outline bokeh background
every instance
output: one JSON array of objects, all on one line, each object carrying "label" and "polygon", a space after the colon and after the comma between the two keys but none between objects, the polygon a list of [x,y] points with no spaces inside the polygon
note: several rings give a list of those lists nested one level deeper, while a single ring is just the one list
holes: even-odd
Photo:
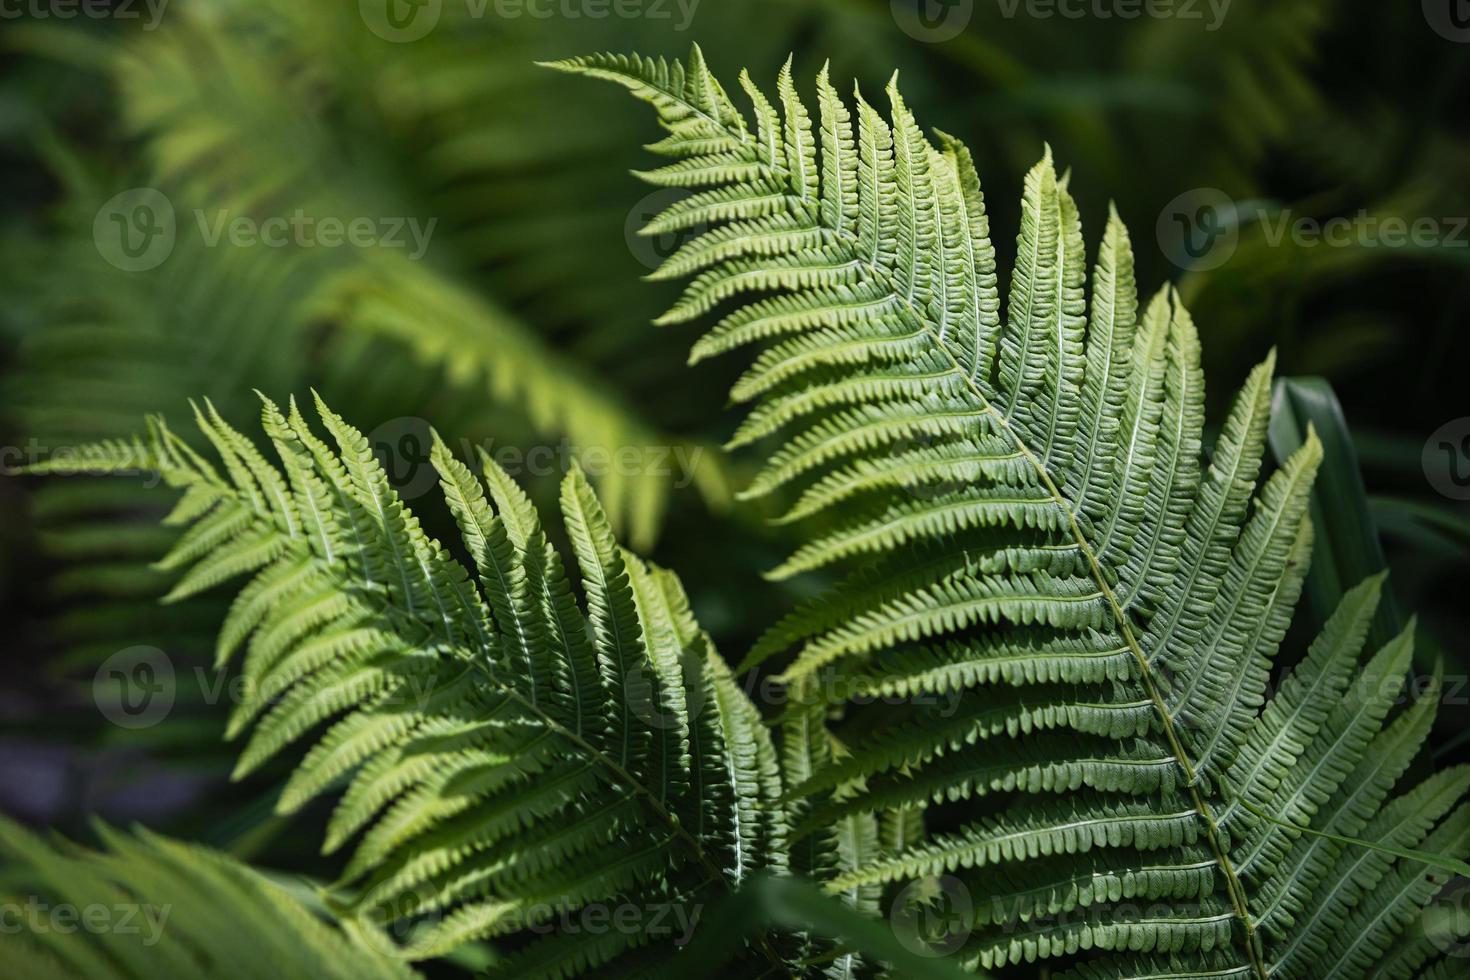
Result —
[{"label": "bokeh background", "polygon": [[[279,400],[315,389],[372,437],[406,497],[432,499],[424,455],[430,422],[456,446],[485,446],[544,493],[572,454],[645,446],[635,465],[605,460],[600,485],[629,540],[685,577],[701,618],[732,660],[813,582],[776,587],[759,578],[784,547],[761,513],[732,501],[752,460],[718,453],[734,422],[722,403],[739,358],[686,368],[690,332],[650,326],[675,287],[640,280],[679,244],[635,233],[665,201],[632,178],[658,131],[631,99],[536,67],[535,61],[604,49],[681,57],[697,41],[722,79],[745,67],[768,85],[788,55],[806,84],[825,63],[876,101],[895,67],[920,121],[966,139],[980,165],[1002,263],[1010,261],[1022,177],[1048,144],[1070,178],[1090,238],[1114,201],[1133,232],[1143,290],[1174,282],[1186,297],[1203,333],[1212,418],[1218,420],[1236,383],[1275,345],[1283,375],[1323,378],[1316,417],[1337,420],[1336,484],[1320,506],[1360,565],[1375,566],[1380,537],[1400,609],[1419,612],[1428,673],[1441,655],[1448,680],[1436,755],[1465,756],[1470,565],[1470,337],[1470,6],[1459,0],[765,0],[27,0],[0,5],[0,298],[0,437],[6,470],[136,431],[156,411],[187,430],[191,399],[210,398],[236,425],[253,425],[257,388]],[[219,605],[163,606],[166,494],[129,480],[0,478],[0,572],[7,648],[0,690],[0,810],[85,838],[88,817],[141,822],[278,867],[313,870],[312,834],[271,816],[280,771],[229,782],[232,749],[220,743],[230,687],[210,669]],[[151,685],[143,712],[109,681],[119,668]],[[333,242],[329,221],[362,229],[357,242]]]}]

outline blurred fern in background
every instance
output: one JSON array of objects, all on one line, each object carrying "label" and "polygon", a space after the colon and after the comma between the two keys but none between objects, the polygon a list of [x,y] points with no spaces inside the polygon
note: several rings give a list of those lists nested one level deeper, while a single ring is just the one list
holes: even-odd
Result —
[{"label": "blurred fern in background", "polygon": [[[373,436],[403,491],[423,482],[428,417],[452,445],[648,447],[669,466],[596,479],[611,518],[635,549],[681,571],[701,620],[727,649],[739,649],[810,583],[730,590],[789,551],[753,507],[729,507],[730,476],[713,448],[731,436],[722,396],[744,366],[738,356],[685,371],[689,336],[647,327],[676,297],[669,284],[637,282],[681,243],[675,236],[641,238],[634,231],[678,197],[640,187],[626,172],[648,164],[633,139],[641,115],[613,93],[583,92],[532,63],[603,48],[678,56],[697,40],[712,58],[768,79],[793,50],[797,78],[811,79],[823,62],[877,92],[897,65],[909,104],[927,123],[965,137],[985,173],[997,228],[1018,228],[1021,181],[1046,141],[1078,170],[1071,184],[1087,228],[1102,228],[1109,198],[1135,232],[1140,281],[1175,281],[1202,327],[1206,374],[1237,379],[1274,342],[1282,375],[1325,374],[1339,390],[1392,558],[1406,540],[1421,557],[1397,570],[1392,587],[1423,616],[1427,634],[1458,635],[1470,625],[1453,589],[1470,545],[1466,514],[1426,490],[1420,452],[1432,427],[1466,412],[1452,377],[1470,349],[1461,329],[1468,248],[1330,248],[1271,242],[1266,216],[1466,215],[1465,46],[1440,38],[1414,10],[1350,0],[1234,0],[1220,22],[1027,17],[1027,5],[972,3],[964,31],[937,43],[905,31],[907,0],[704,0],[683,32],[673,20],[472,17],[466,4],[444,3],[438,27],[413,43],[391,43],[368,30],[356,3],[202,0],[168,6],[155,31],[125,20],[7,22],[0,165],[13,189],[2,215],[0,429],[18,461],[133,431],[144,411],[188,418],[187,396],[208,396],[237,425],[259,410],[251,388],[303,394],[312,386]],[[165,577],[150,567],[172,544],[152,496],[123,482],[72,477],[0,485],[11,646],[27,669],[1,708],[7,766],[71,774],[53,792],[8,790],[0,806],[83,832],[83,813],[138,816],[242,852],[290,847],[268,815],[287,773],[267,767],[236,790],[221,789],[231,759],[217,747],[226,707],[191,667],[209,663],[222,605],[157,606]],[[416,261],[403,249],[208,246],[196,220],[297,213],[435,222],[426,252]],[[91,679],[124,638],[166,651],[179,676],[179,700],[169,724],[130,732],[102,724],[92,703]],[[103,203],[132,187],[156,187],[174,206],[179,236],[168,259],[150,271],[121,271],[99,253],[92,226]],[[1230,260],[1209,269],[1182,268],[1152,234],[1168,201],[1212,187],[1244,216]],[[550,501],[561,473],[532,482],[538,501]],[[46,718],[48,744],[16,736]],[[1005,234],[996,241],[1002,268],[1013,261]]]}]

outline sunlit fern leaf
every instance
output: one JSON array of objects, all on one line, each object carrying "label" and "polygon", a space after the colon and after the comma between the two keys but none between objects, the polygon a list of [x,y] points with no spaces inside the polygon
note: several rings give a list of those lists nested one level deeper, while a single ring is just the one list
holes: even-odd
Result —
[{"label": "sunlit fern leaf", "polygon": [[[1332,948],[1342,977],[1366,976],[1395,951],[1413,911],[1437,890],[1405,849],[1465,854],[1463,798],[1470,774],[1456,769],[1404,794],[1398,783],[1435,714],[1432,690],[1395,717],[1391,710],[1410,660],[1411,630],[1363,662],[1364,631],[1380,596],[1376,579],[1357,588],[1280,691],[1270,692],[1271,673],[1306,571],[1312,535],[1305,509],[1322,448],[1314,436],[1277,471],[1261,479],[1272,359],[1251,373],[1203,464],[1203,384],[1195,325],[1168,288],[1138,310],[1127,232],[1112,214],[1094,267],[1089,311],[1079,214],[1048,153],[1026,179],[1016,260],[1003,316],[979,179],[964,149],[946,136],[936,147],[921,134],[893,84],[887,121],[860,96],[850,108],[821,76],[815,128],[783,71],[775,107],[742,79],[756,109],[749,124],[695,49],[687,65],[611,54],[579,58],[552,67],[617,82],[658,109],[667,164],[648,178],[697,190],[656,221],[719,220],[670,262],[694,280],[666,323],[722,313],[695,355],[756,343],[764,348],[735,389],[735,400],[756,402],[757,436],[780,434],[747,495],[791,497],[812,535],[774,575],[831,567],[856,569],[829,595],[783,622],[752,662],[796,648],[781,678],[838,706],[855,691],[911,698],[901,710],[868,709],[843,758],[792,790],[812,798],[797,838],[856,815],[969,800],[964,824],[836,875],[830,891],[956,874],[976,899],[964,956],[977,969],[1050,959],[1082,976],[1312,976],[1325,936],[1347,927],[1362,939]],[[920,704],[916,694],[963,695],[957,708]],[[1388,834],[1398,853],[1361,843]]]},{"label": "sunlit fern leaf", "polygon": [[40,980],[85,977],[89,980],[187,980],[203,976],[251,978],[337,978],[341,980],[407,980],[420,976],[393,953],[390,940],[365,923],[333,920],[317,902],[217,852],[140,830],[131,835],[99,827],[106,849],[94,852],[64,841],[52,844],[0,817],[0,856],[4,857],[7,914],[14,916],[0,936],[0,960],[7,976]]},{"label": "sunlit fern leaf", "polygon": [[[365,437],[317,401],[327,438],[312,429],[293,403],[285,412],[266,400],[262,423],[277,465],[205,405],[196,418],[218,462],[209,461],[155,420],[146,439],[96,447],[85,462],[95,469],[151,469],[183,494],[173,519],[188,527],[166,563],[181,574],[168,598],[177,601],[246,576],[220,634],[220,664],[243,654],[243,696],[231,721],[231,734],[251,732],[236,773],[244,774],[297,742],[308,746],[278,805],[285,814],[345,784],[326,834],[328,852],[352,845],[340,886],[355,914],[412,926],[407,955],[426,958],[475,939],[514,937],[503,975],[563,977],[589,969],[615,969],[626,952],[643,965],[678,954],[676,921],[695,922],[702,903],[762,872],[786,871],[786,828],[777,756],[756,711],[696,623],[676,577],[622,550],[584,476],[574,468],[563,485],[562,508],[586,599],[585,612],[528,499],[486,458],[482,479],[438,441],[431,457],[479,578],[477,583],[394,494]],[[590,909],[635,926],[608,930],[557,927]],[[778,956],[764,938],[750,952],[759,961]]]}]

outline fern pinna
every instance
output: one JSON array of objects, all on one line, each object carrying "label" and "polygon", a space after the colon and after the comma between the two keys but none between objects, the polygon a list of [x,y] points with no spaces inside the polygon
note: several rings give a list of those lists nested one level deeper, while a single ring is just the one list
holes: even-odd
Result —
[{"label": "fern pinna", "polygon": [[297,890],[207,848],[164,838],[144,830],[126,834],[98,825],[106,849],[91,851],[62,840],[57,847],[0,816],[0,858],[5,861],[7,927],[0,931],[0,961],[6,976],[34,980],[189,980],[211,976],[256,980],[309,977],[325,980],[419,980],[420,974],[406,965],[384,938],[329,916]]},{"label": "fern pinna", "polygon": [[[646,976],[687,942],[704,904],[762,871],[784,871],[784,826],[777,758],[759,715],[694,621],[677,579],[618,547],[599,501],[578,469],[564,481],[561,504],[588,603],[584,612],[533,507],[514,482],[486,456],[479,477],[437,442],[431,458],[479,576],[479,586],[395,495],[363,435],[317,403],[334,448],[315,433],[294,404],[284,412],[266,400],[262,421],[279,466],[208,408],[197,423],[222,461],[222,471],[156,420],[147,439],[98,447],[89,463],[101,470],[153,469],[183,494],[170,521],[188,528],[164,564],[184,572],[169,597],[176,600],[248,574],[221,630],[217,653],[222,666],[244,647],[242,698],[231,721],[231,734],[254,729],[237,767],[243,774],[309,734],[314,742],[280,796],[278,810],[288,814],[340,784],[344,787],[327,831],[327,852],[356,841],[336,892],[346,912],[405,934],[410,958],[438,955],[476,938],[504,940],[495,975],[560,978],[597,967],[599,975]],[[780,962],[770,940],[751,946],[758,962]],[[581,926],[589,906],[617,928]]]},{"label": "fern pinna", "polygon": [[[742,74],[755,119],[752,129],[695,49],[687,65],[631,56],[580,57],[552,67],[619,83],[653,106],[668,135],[651,148],[673,162],[642,176],[691,193],[653,220],[649,232],[694,232],[659,275],[694,279],[664,323],[723,315],[694,348],[694,361],[756,343],[762,349],[732,395],[754,405],[734,444],[780,436],[747,496],[788,495],[787,517],[814,529],[775,576],[838,567],[849,577],[769,632],[749,663],[795,648],[782,679],[837,704],[856,692],[912,700],[842,735],[846,750],[795,789],[811,806],[797,834],[871,812],[920,814],[931,803],[960,801],[974,816],[957,829],[865,859],[828,882],[833,893],[944,874],[958,875],[974,899],[962,956],[976,970],[1049,959],[1075,977],[1415,977],[1441,950],[1413,924],[1445,877],[1403,849],[1463,855],[1470,846],[1469,771],[1458,768],[1400,786],[1436,712],[1436,691],[1396,709],[1413,642],[1410,630],[1364,660],[1361,648],[1382,584],[1360,584],[1273,694],[1272,666],[1301,588],[1312,539],[1306,504],[1322,450],[1315,438],[1263,481],[1262,456],[1273,363],[1269,359],[1249,376],[1203,465],[1203,389],[1196,327],[1170,288],[1139,309],[1128,233],[1112,213],[1088,284],[1078,209],[1048,155],[1026,178],[1015,268],[1003,312],[981,185],[967,149],[948,135],[930,144],[892,83],[888,121],[859,95],[851,109],[821,73],[815,127],[786,66],[773,103]],[[954,713],[917,696],[962,692]]]}]

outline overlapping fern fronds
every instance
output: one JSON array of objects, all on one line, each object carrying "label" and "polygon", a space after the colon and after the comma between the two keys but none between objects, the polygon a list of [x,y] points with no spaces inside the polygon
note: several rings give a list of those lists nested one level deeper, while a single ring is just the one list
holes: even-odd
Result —
[{"label": "overlapping fern fronds", "polygon": [[[207,407],[197,419],[222,464],[212,464],[156,420],[147,439],[100,446],[85,461],[96,470],[154,470],[182,494],[169,522],[186,529],[163,565],[181,575],[168,598],[178,600],[247,575],[218,638],[220,664],[243,653],[243,695],[231,720],[231,734],[252,731],[236,770],[243,774],[303,739],[310,747],[278,801],[285,814],[345,784],[328,829],[327,851],[353,846],[339,886],[352,913],[409,930],[407,956],[433,956],[472,939],[513,936],[515,949],[498,968],[511,977],[564,977],[594,966],[604,975],[642,975],[676,952],[703,904],[761,871],[784,871],[786,826],[776,754],[757,713],[692,617],[677,578],[618,547],[599,501],[578,469],[562,485],[562,509],[587,601],[584,611],[528,497],[487,458],[479,476],[437,443],[432,459],[478,576],[476,583],[444,546],[428,537],[392,489],[364,437],[318,402],[331,447],[293,405],[285,412],[267,400],[262,420],[278,465]],[[593,905],[618,929],[559,928]],[[761,939],[750,955],[780,962],[768,941]]]},{"label": "overlapping fern fronds", "polygon": [[204,975],[246,978],[333,978],[337,980],[411,980],[419,975],[392,954],[387,937],[372,934],[362,923],[335,922],[287,888],[217,852],[141,831],[129,835],[102,826],[105,850],[93,852],[64,841],[58,848],[6,819],[0,817],[0,854],[6,862],[6,928],[0,932],[0,959],[7,976],[41,980],[87,977],[91,980],[193,980]]},{"label": "overlapping fern fronds", "polygon": [[[1195,324],[1169,288],[1139,308],[1128,233],[1111,214],[1089,278],[1078,209],[1048,155],[1026,178],[1016,264],[1003,308],[981,183],[966,147],[946,135],[930,143],[892,84],[888,119],[861,97],[849,106],[821,74],[815,125],[787,68],[773,103],[743,74],[753,127],[695,51],[686,65],[612,54],[578,58],[553,67],[616,82],[654,106],[668,135],[654,147],[672,162],[643,176],[693,193],[653,220],[657,229],[700,229],[663,273],[694,280],[664,323],[722,315],[695,347],[694,360],[757,343],[762,351],[732,393],[754,407],[735,443],[777,438],[748,496],[785,495],[812,535],[774,575],[834,568],[852,572],[832,593],[779,625],[756,649],[752,662],[795,648],[782,679],[838,703],[853,689],[818,682],[833,671],[865,694],[911,699],[905,710],[866,716],[843,757],[817,769],[796,792],[814,802],[801,831],[879,810],[919,815],[932,804],[961,801],[980,819],[871,860],[829,882],[833,892],[954,873],[976,897],[964,956],[975,968],[1054,959],[1076,977],[1347,977],[1416,975],[1439,949],[1407,938],[1410,922],[1456,862],[1427,866],[1402,851],[1416,846],[1456,857],[1470,851],[1470,770],[1452,769],[1405,788],[1399,782],[1427,734],[1438,699],[1433,689],[1396,711],[1413,643],[1412,628],[1365,660],[1361,649],[1381,583],[1359,585],[1276,691],[1271,673],[1305,575],[1312,536],[1305,508],[1322,449],[1315,437],[1268,478],[1261,467],[1273,359],[1252,371],[1203,464],[1203,384]],[[914,696],[962,693],[952,713]]]},{"label": "overlapping fern fronds", "polygon": [[[300,270],[280,267],[261,252],[208,250],[199,243],[180,239],[168,264],[147,273],[128,273],[106,264],[90,237],[95,208],[114,192],[88,173],[87,161],[57,152],[56,170],[67,175],[67,203],[55,214],[55,238],[30,240],[10,254],[28,273],[12,299],[34,319],[17,343],[16,368],[0,378],[0,392],[29,459],[63,456],[93,441],[125,437],[136,430],[140,416],[170,402],[184,407],[190,394],[211,394],[227,414],[249,400],[249,384],[287,388],[301,384],[310,338],[292,309],[307,296]],[[36,664],[36,677],[52,681],[86,676],[122,645],[151,645],[185,657],[211,648],[224,606],[213,602],[161,608],[156,600],[167,588],[167,576],[152,568],[176,536],[157,521],[166,511],[158,493],[127,481],[78,475],[29,486],[27,513],[35,546],[27,551],[50,562],[26,618],[44,616],[33,634],[49,659]],[[223,720],[200,704],[202,693],[181,686],[172,725],[125,731],[108,726],[96,731],[97,740],[166,742],[187,748],[196,767],[216,745]]]},{"label": "overlapping fern fronds", "polygon": [[[55,214],[55,237],[26,243],[24,289],[15,299],[35,319],[17,344],[17,369],[0,378],[0,397],[7,402],[27,458],[53,457],[58,461],[91,442],[128,437],[145,414],[167,404],[173,421],[187,421],[189,396],[210,396],[226,418],[250,418],[259,407],[249,388],[301,388],[312,378],[327,392],[350,392],[355,413],[382,420],[430,403],[444,432],[462,434],[484,425],[482,399],[447,395],[438,373],[392,354],[388,340],[340,332],[323,339],[308,328],[306,310],[315,287],[312,269],[263,249],[210,248],[193,236],[180,235],[167,262],[144,273],[119,270],[104,261],[90,235],[96,209],[113,191],[88,169],[91,161],[56,151],[56,168],[69,176],[66,202]],[[49,563],[32,612],[37,640],[50,657],[36,673],[54,681],[86,677],[121,645],[152,645],[185,662],[205,666],[226,606],[218,601],[159,606],[169,576],[153,567],[178,536],[157,522],[167,510],[157,492],[129,481],[73,474],[29,487],[28,512],[36,549]],[[227,774],[229,759],[217,740],[225,720],[196,685],[181,683],[170,725],[124,730],[106,726],[94,732],[99,742],[164,744],[188,752],[190,765]]]},{"label": "overlapping fern fronds", "polygon": [[[567,155],[598,157],[616,136],[607,126],[578,125],[571,155],[564,132],[520,130],[514,143],[505,138],[503,116],[482,112],[487,102],[510,107],[530,97],[534,35],[522,25],[465,30],[452,6],[442,27],[413,45],[390,45],[368,31],[357,8],[272,2],[223,10],[182,11],[148,36],[122,44],[111,59],[127,131],[139,137],[159,185],[179,198],[181,235],[198,236],[198,221],[303,214],[312,219],[416,220],[429,233],[420,256],[407,247],[278,249],[275,264],[301,270],[317,287],[306,311],[330,326],[391,337],[462,389],[523,414],[540,436],[610,451],[683,445],[653,414],[636,407],[609,382],[632,358],[609,359],[606,347],[632,332],[615,316],[630,302],[609,292],[609,277],[593,274],[622,243],[606,235],[593,239],[594,252],[560,256],[563,271],[574,256],[585,273],[548,279],[546,267],[508,269],[499,235],[530,211],[542,224],[519,223],[517,263],[529,264],[525,241],[578,237],[559,226],[582,218],[577,172],[563,173],[555,163]],[[716,500],[725,496],[714,454],[699,454],[692,475],[641,464],[593,475],[615,525],[642,549],[656,540],[673,485],[688,475]],[[598,358],[567,334],[567,319],[574,316],[604,349]],[[524,170],[544,178],[534,198],[515,186]],[[631,273],[612,280],[625,296],[635,285]]]}]

